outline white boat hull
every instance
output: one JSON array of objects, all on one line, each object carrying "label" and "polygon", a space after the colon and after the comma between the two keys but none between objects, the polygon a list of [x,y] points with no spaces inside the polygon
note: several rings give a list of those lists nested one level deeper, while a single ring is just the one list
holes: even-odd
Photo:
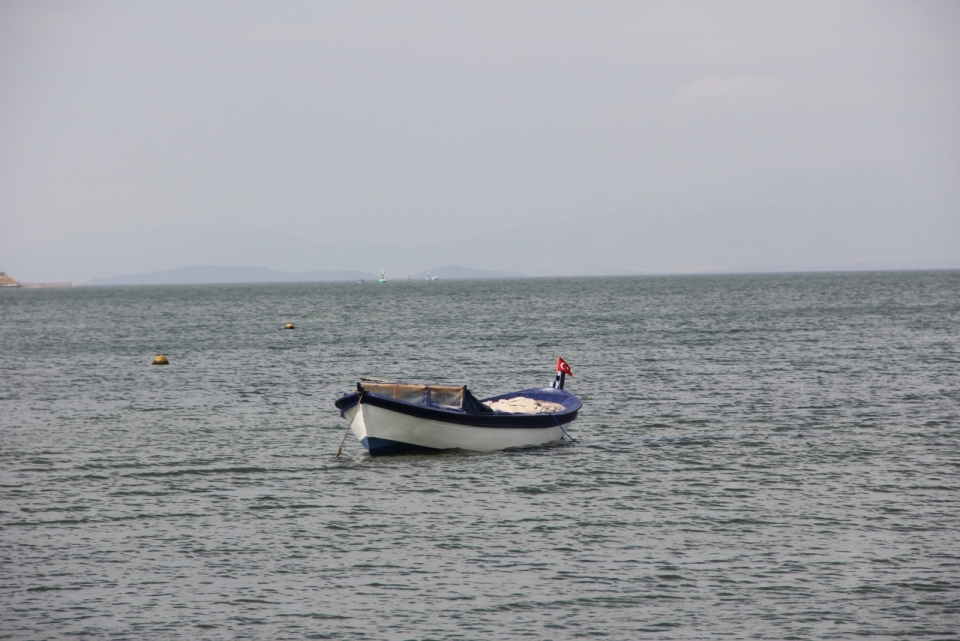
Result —
[{"label": "white boat hull", "polygon": [[562,440],[563,432],[560,426],[529,428],[468,426],[412,416],[364,403],[359,403],[343,412],[343,416],[349,423],[351,431],[373,454],[380,441],[431,449],[459,449],[482,452],[502,450],[509,448],[544,445]]}]

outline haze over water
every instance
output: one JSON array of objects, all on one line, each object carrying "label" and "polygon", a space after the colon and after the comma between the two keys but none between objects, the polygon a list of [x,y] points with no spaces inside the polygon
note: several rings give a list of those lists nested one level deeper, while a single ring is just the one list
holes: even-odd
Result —
[{"label": "haze over water", "polygon": [[[504,638],[879,637],[939,638],[957,635],[960,603],[960,271],[938,272],[569,279],[109,288],[0,291],[0,638],[56,638],[76,634],[121,638]],[[570,430],[582,443],[499,453],[370,458],[351,435],[340,460],[333,458],[345,428],[332,403],[362,375],[467,384],[478,397],[550,382],[558,354],[574,368],[566,387],[583,399],[584,409]],[[150,366],[156,353],[167,354],[170,366]]]}]

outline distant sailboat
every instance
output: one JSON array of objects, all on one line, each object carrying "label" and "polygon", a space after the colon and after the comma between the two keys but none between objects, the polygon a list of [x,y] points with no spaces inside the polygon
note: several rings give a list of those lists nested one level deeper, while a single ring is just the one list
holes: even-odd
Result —
[{"label": "distant sailboat", "polygon": [[381,273],[379,281],[380,285],[386,283],[385,272],[385,270],[381,269]]}]

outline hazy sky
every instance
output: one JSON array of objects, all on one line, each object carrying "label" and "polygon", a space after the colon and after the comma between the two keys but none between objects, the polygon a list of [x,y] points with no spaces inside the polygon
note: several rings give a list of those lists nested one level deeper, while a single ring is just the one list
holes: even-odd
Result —
[{"label": "hazy sky", "polygon": [[960,3],[954,2],[203,2],[47,2],[6,0],[0,4],[0,232],[7,247],[52,236],[114,229],[228,221],[256,225],[319,242],[362,236],[378,242],[408,244],[467,236],[477,230],[579,217],[716,188],[747,176],[861,170],[894,177],[948,200],[956,195],[960,167]]}]

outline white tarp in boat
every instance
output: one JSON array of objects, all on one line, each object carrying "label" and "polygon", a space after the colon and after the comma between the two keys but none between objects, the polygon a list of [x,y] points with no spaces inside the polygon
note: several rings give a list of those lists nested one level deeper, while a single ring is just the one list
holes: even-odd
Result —
[{"label": "white tarp in boat", "polygon": [[543,413],[556,413],[565,410],[563,404],[545,401],[539,401],[531,398],[523,397],[514,397],[509,399],[504,399],[492,402],[484,402],[484,405],[495,411],[512,413],[538,414]]}]

